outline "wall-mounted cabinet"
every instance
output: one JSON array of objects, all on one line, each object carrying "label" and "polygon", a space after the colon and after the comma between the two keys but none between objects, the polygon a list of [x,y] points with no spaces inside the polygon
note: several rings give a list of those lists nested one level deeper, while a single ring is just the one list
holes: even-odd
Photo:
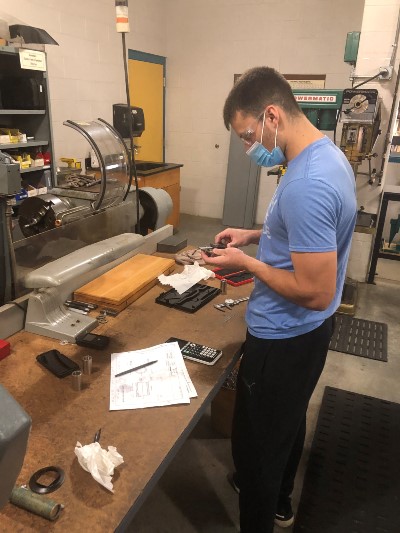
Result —
[{"label": "wall-mounted cabinet", "polygon": [[48,82],[47,71],[35,70],[21,68],[20,55],[20,49],[9,46],[0,46],[0,151],[8,153],[21,164],[20,172],[23,188],[30,191],[54,186],[54,162]]}]

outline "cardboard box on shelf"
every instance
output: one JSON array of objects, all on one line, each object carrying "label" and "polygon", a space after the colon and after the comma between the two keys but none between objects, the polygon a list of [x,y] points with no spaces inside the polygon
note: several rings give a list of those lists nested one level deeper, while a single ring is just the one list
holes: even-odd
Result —
[{"label": "cardboard box on shelf", "polygon": [[16,128],[0,127],[0,138],[2,143],[13,143],[26,142],[26,138],[25,136],[25,141],[21,141],[22,136],[21,132],[17,129]]},{"label": "cardboard box on shelf", "polygon": [[29,184],[25,189],[28,195],[28,197],[37,196],[39,190]]}]

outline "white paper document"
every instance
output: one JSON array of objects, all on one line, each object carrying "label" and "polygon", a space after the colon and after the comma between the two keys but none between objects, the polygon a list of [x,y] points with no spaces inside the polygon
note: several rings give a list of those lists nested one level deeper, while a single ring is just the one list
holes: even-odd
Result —
[{"label": "white paper document", "polygon": [[[156,345],[150,348],[134,351],[111,354],[110,405],[110,410],[118,410],[142,408],[186,403],[190,403],[190,398],[197,397],[197,393],[187,371],[186,366],[177,342]],[[115,375],[128,370],[153,361],[157,362],[117,377]]]}]

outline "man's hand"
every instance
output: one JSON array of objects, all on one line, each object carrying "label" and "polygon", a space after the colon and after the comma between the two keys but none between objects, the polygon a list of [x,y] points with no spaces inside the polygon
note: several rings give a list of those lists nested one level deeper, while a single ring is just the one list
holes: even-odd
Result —
[{"label": "man's hand", "polygon": [[233,228],[228,228],[216,235],[215,239],[215,243],[221,242],[226,243],[228,248],[245,246],[251,244],[258,244],[261,234],[261,230],[249,230]]},{"label": "man's hand", "polygon": [[203,251],[202,253],[202,257],[205,263],[213,265],[220,267],[241,270],[246,270],[246,265],[248,261],[249,257],[243,251],[238,249],[234,247],[223,249],[212,249],[213,256],[211,257],[207,256]]}]

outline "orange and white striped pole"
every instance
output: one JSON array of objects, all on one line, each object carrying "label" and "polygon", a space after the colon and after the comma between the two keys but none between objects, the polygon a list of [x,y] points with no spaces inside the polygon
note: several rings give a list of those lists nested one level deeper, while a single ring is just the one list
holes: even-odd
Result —
[{"label": "orange and white striped pole", "polygon": [[116,16],[116,26],[117,32],[122,33],[126,33],[130,31],[129,24],[128,0],[115,0]]}]

